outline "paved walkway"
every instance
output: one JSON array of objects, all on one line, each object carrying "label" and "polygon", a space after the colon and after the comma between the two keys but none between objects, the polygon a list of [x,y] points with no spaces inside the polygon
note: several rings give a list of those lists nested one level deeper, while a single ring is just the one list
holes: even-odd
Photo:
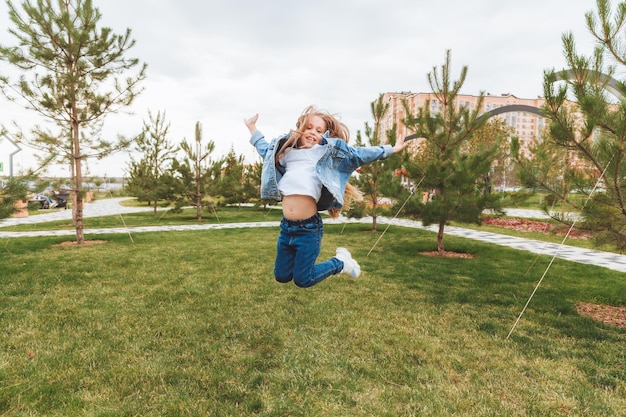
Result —
[{"label": "paved walkway", "polygon": [[[447,226],[445,230],[446,234],[497,244],[548,256],[553,256],[570,261],[595,265],[626,273],[626,255],[620,255],[612,253],[557,244],[457,227]],[[139,233],[144,232],[206,230],[249,227],[278,227],[279,222],[260,222],[217,224],[155,226],[137,227],[124,227],[100,229],[85,229],[85,234],[90,235],[119,233]],[[61,210],[55,212],[40,214],[24,218],[13,218],[0,221],[0,238],[47,236],[75,236],[75,230],[18,232],[9,231],[11,226],[21,224],[31,224],[59,220],[71,220],[71,210]],[[153,210],[148,207],[125,207],[119,204],[124,198],[98,200],[85,205],[84,217],[93,217]],[[382,217],[378,219],[378,223],[385,225],[390,224],[404,227],[424,229],[436,232],[436,226],[424,227],[421,222],[402,219],[391,219]],[[532,218],[548,218],[542,211],[510,209],[506,212],[509,216]],[[369,223],[371,219],[328,219],[324,220],[326,224],[361,223]]]}]

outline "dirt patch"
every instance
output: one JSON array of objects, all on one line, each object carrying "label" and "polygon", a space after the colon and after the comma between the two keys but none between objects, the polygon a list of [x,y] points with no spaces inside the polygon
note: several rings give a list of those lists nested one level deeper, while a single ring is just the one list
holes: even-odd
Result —
[{"label": "dirt patch", "polygon": [[443,252],[435,251],[429,251],[427,252],[420,252],[421,255],[434,257],[451,258],[474,258],[474,255],[467,253],[462,253],[450,251],[441,251]]},{"label": "dirt patch", "polygon": [[626,307],[618,307],[587,303],[581,303],[576,306],[576,308],[579,314],[589,317],[606,324],[616,326],[622,328],[626,328]]},{"label": "dirt patch", "polygon": [[77,246],[87,246],[103,244],[107,242],[106,240],[86,240],[83,245],[77,245],[79,244],[75,241],[68,241],[57,244],[56,246],[68,247]]}]

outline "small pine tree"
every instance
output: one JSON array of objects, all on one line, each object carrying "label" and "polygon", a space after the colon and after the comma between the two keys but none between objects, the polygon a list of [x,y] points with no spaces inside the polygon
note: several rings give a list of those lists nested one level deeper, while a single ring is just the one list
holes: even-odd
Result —
[{"label": "small pine tree", "polygon": [[[372,231],[377,231],[377,217],[386,212],[388,205],[383,203],[383,195],[397,195],[401,186],[395,174],[401,164],[401,158],[388,158],[388,159],[364,165],[357,170],[358,174],[354,181],[363,195],[363,201],[356,203],[354,208],[347,212],[349,217],[359,217],[367,215],[372,217]],[[384,102],[382,93],[378,99],[371,103],[371,109],[374,122],[373,127],[365,123],[364,133],[368,140],[364,141],[361,131],[357,131],[356,146],[378,146],[387,143],[395,145],[395,128],[382,133],[380,125],[389,108],[389,104]]]},{"label": "small pine tree", "polygon": [[441,104],[441,112],[431,113],[429,100],[414,114],[405,102],[405,109],[407,116],[403,123],[423,140],[418,153],[414,155],[408,170],[410,177],[417,183],[421,181],[420,189],[430,193],[432,197],[425,202],[415,198],[407,207],[407,212],[420,218],[425,225],[438,224],[437,247],[439,253],[446,252],[443,241],[445,226],[451,221],[481,224],[482,212],[486,209],[499,210],[498,198],[485,191],[485,181],[490,171],[491,166],[498,153],[499,145],[497,140],[486,146],[470,146],[473,137],[487,119],[479,117],[483,99],[481,94],[474,111],[456,101],[467,74],[467,67],[463,66],[459,80],[452,82],[450,78],[451,51],[447,51],[446,60],[439,73],[435,67],[427,76],[434,95]]},{"label": "small pine tree", "polygon": [[246,202],[246,169],[244,163],[244,156],[236,154],[232,147],[222,162],[221,167],[221,174],[219,178],[217,189],[219,194],[223,197],[226,204],[240,204]]},{"label": "small pine tree", "polygon": [[169,170],[171,166],[171,162],[178,148],[168,140],[168,136],[170,124],[166,122],[166,114],[159,111],[156,116],[149,112],[149,121],[144,121],[144,126],[142,132],[135,140],[135,150],[141,155],[139,160],[132,159],[130,164],[128,189],[130,194],[135,196],[141,201],[146,201],[153,206],[153,210],[156,215],[159,200],[171,200],[173,193]]},{"label": "small pine tree", "polygon": [[202,207],[212,204],[207,200],[210,194],[209,191],[211,172],[207,167],[208,159],[214,150],[215,146],[214,141],[208,141],[205,147],[202,146],[202,131],[201,124],[197,121],[195,129],[195,146],[185,140],[182,141],[180,146],[184,153],[185,157],[182,163],[177,160],[173,161],[172,168],[177,174],[181,182],[181,191],[185,201],[190,201],[196,208],[196,215],[197,221],[202,221]]},{"label": "small pine tree", "polygon": [[28,180],[32,178],[19,176],[10,178],[5,182],[5,181],[0,182],[0,220],[11,216],[16,212],[15,203],[26,198],[28,191]]}]

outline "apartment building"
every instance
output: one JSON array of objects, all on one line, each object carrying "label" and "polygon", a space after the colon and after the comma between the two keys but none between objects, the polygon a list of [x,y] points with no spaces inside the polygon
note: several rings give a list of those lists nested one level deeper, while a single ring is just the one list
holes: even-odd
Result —
[{"label": "apartment building", "polygon": [[[404,103],[406,102],[412,114],[416,114],[419,108],[423,107],[426,102],[430,101],[430,111],[434,113],[441,111],[442,103],[431,93],[392,92],[383,94],[383,100],[389,103],[390,107],[386,117],[382,122],[381,130],[386,131],[396,126],[397,137],[404,137],[414,133],[407,129],[401,121],[406,117]],[[528,152],[528,150],[535,141],[541,141],[543,131],[548,122],[542,117],[532,113],[517,111],[503,113],[494,117],[499,117],[506,121],[507,126],[512,127],[520,141],[520,147],[523,152]],[[543,98],[529,99],[519,98],[509,93],[498,95],[493,95],[486,93],[479,114],[506,106],[515,105],[524,105],[540,109],[544,102]],[[458,95],[456,105],[465,106],[473,111],[477,105],[479,96],[467,95]]]}]

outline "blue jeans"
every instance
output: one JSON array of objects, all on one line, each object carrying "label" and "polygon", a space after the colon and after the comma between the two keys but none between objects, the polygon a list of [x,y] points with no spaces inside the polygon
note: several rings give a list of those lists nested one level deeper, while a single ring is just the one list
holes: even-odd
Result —
[{"label": "blue jeans", "polygon": [[275,277],[278,282],[285,283],[292,280],[299,287],[311,287],[331,275],[340,273],[343,268],[343,262],[334,257],[322,263],[314,264],[320,252],[323,230],[323,223],[320,215],[316,214],[310,218],[302,220],[294,221],[283,218],[280,225],[280,232],[277,244],[277,252],[274,270]]}]

